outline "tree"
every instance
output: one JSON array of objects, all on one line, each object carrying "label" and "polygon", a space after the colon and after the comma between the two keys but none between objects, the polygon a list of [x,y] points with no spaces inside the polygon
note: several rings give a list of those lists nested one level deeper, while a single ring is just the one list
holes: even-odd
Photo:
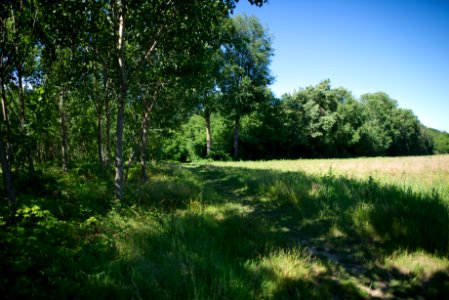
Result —
[{"label": "tree", "polygon": [[[47,1],[18,1],[3,2],[0,8],[0,77],[1,93],[0,158],[8,195],[13,199],[11,168],[16,170],[26,164],[31,172],[34,168],[33,155],[43,160],[59,156],[55,141],[61,141],[61,154],[64,170],[68,170],[69,158],[69,147],[71,156],[91,157],[93,147],[89,145],[95,138],[98,161],[102,167],[109,159],[111,116],[112,99],[117,95],[116,160],[115,194],[117,199],[122,199],[124,190],[123,171],[123,138],[126,133],[125,112],[131,108],[132,96],[142,100],[142,129],[141,158],[145,161],[146,129],[149,118],[149,112],[158,107],[157,111],[168,116],[167,110],[174,96],[184,97],[191,92],[192,85],[201,85],[202,82],[179,84],[181,78],[193,77],[190,71],[178,74],[180,65],[188,65],[205,49],[217,49],[216,30],[236,4],[238,0],[200,0],[188,1],[174,0],[138,1],[118,0],[109,1],[99,0],[51,2]],[[161,61],[165,68],[171,67],[175,74],[168,81],[156,66]],[[251,4],[261,6],[265,0],[249,0]],[[70,112],[83,112],[87,121]],[[167,103],[156,106],[156,99],[164,99]],[[96,122],[96,138],[91,129]],[[181,52],[182,59],[172,58]],[[106,144],[106,160],[102,145]],[[179,88],[183,90],[175,93],[173,88]],[[154,120],[162,120],[164,116],[159,116]],[[106,129],[102,128],[105,117]],[[45,121],[38,119],[47,116]]]},{"label": "tree", "polygon": [[440,154],[449,153],[449,133],[435,129],[431,128],[424,128],[425,134],[431,138],[434,145],[434,149],[436,153]]},{"label": "tree", "polygon": [[28,167],[29,175],[34,174],[33,151],[34,147],[31,136],[28,131],[28,113],[27,108],[28,88],[38,76],[35,71],[36,45],[35,25],[39,14],[33,1],[7,1],[0,6],[0,74],[2,117],[0,132],[0,157],[8,198],[10,205],[16,201],[12,187],[11,164],[13,157],[21,163],[28,160]]},{"label": "tree", "polygon": [[220,102],[222,99],[222,94],[219,87],[221,79],[221,71],[223,64],[223,56],[218,43],[211,46],[202,58],[200,67],[201,71],[198,75],[198,83],[195,89],[195,101],[196,113],[204,119],[206,140],[206,156],[212,156],[212,143],[213,139],[212,136],[211,117],[213,113],[217,112]]},{"label": "tree", "polygon": [[8,201],[11,206],[15,204],[16,203],[15,192],[12,183],[12,179],[10,167],[6,152],[5,146],[4,144],[3,137],[2,128],[0,128],[0,161],[7,194]]},{"label": "tree", "polygon": [[422,138],[421,125],[418,119],[411,110],[398,108],[398,109],[393,110],[390,116],[392,123],[393,130],[392,143],[389,150],[389,155],[415,155],[420,154],[423,150],[421,146],[422,144]]},{"label": "tree", "polygon": [[29,126],[28,121],[28,106],[29,86],[34,83],[39,75],[36,71],[36,59],[37,55],[36,36],[36,24],[39,18],[39,13],[35,3],[31,1],[15,1],[10,3],[8,8],[9,12],[6,19],[4,20],[5,24],[3,37],[8,41],[5,46],[10,48],[7,60],[11,62],[10,75],[10,89],[17,92],[17,104],[16,106],[19,124],[19,136],[17,136],[23,146],[22,153],[18,158],[28,163],[28,170],[30,177],[34,172],[33,153],[35,148],[33,138],[28,131]]},{"label": "tree", "polygon": [[309,86],[296,92],[293,95],[284,97],[285,104],[291,124],[295,127],[288,131],[293,133],[291,139],[295,141],[297,154],[295,156],[299,155],[310,156],[337,156],[338,154],[336,135],[340,120],[337,110],[338,106],[344,101],[344,99],[350,96],[348,92],[342,89],[331,89],[330,80],[324,80],[315,86]]},{"label": "tree", "polygon": [[269,64],[273,51],[271,44],[271,39],[267,32],[262,26],[256,17],[241,16],[240,15],[233,18],[229,25],[229,42],[223,45],[225,63],[223,73],[223,77],[221,89],[225,98],[223,102],[224,111],[234,119],[234,158],[238,159],[238,146],[240,122],[242,116],[252,111],[257,103],[264,100],[264,90],[267,85],[271,83],[273,79],[270,74]]},{"label": "tree", "polygon": [[339,125],[337,129],[335,139],[341,156],[353,156],[358,154],[356,150],[360,142],[360,134],[359,129],[365,121],[365,116],[363,113],[363,107],[361,103],[355,99],[349,91],[345,92],[344,100],[338,105],[337,112],[339,119]]},{"label": "tree", "polygon": [[[194,49],[198,45],[204,45],[203,41],[208,41],[212,32],[212,28],[222,21],[222,17],[227,15],[229,8],[234,5],[234,1],[206,1],[198,0],[189,2],[172,0],[164,1],[156,1],[137,3],[117,0],[113,2],[112,9],[116,46],[117,50],[116,55],[119,68],[120,80],[116,136],[116,159],[115,194],[117,199],[122,199],[124,190],[123,163],[123,142],[124,110],[130,82],[130,78],[135,78],[139,77],[144,67],[150,66],[158,45],[163,43],[166,47],[183,45],[188,49]],[[135,49],[133,60],[127,59],[129,49]],[[249,1],[257,5],[262,5],[263,1]],[[151,21],[150,25],[148,16],[152,16]]]},{"label": "tree", "polygon": [[266,100],[258,104],[254,110],[249,114],[245,115],[242,119],[242,128],[240,136],[241,141],[239,148],[240,156],[244,159],[256,160],[259,159],[272,159],[280,157],[288,157],[290,140],[287,138],[286,114],[281,104],[281,101],[274,96],[272,92],[267,88],[265,92]]}]

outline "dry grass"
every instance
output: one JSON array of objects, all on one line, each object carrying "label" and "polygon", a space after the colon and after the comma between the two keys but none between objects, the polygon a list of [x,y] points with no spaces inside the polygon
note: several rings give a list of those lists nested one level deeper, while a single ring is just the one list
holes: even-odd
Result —
[{"label": "dry grass", "polygon": [[351,178],[364,179],[371,177],[377,181],[383,183],[391,183],[403,186],[408,186],[418,190],[435,190],[440,193],[449,195],[449,155],[435,155],[433,156],[399,157],[352,158],[354,159],[310,159],[290,160],[234,162],[214,162],[213,165],[225,167],[243,167],[253,169],[265,169],[292,172],[299,171],[315,175],[323,175],[331,173],[338,176],[343,176]]}]

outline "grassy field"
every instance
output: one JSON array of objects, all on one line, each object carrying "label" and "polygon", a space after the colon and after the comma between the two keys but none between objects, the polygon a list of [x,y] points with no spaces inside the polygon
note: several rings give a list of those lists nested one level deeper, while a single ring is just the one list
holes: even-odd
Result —
[{"label": "grassy field", "polygon": [[293,160],[284,160],[253,162],[214,162],[213,166],[246,168],[255,169],[274,170],[286,172],[302,172],[306,174],[323,176],[331,174],[354,179],[367,179],[371,177],[380,183],[393,184],[405,187],[409,186],[416,190],[430,190],[435,189],[441,192],[447,192],[449,189],[449,155],[436,155],[432,156],[400,157],[364,158],[342,159],[317,159]]},{"label": "grassy field", "polygon": [[330,298],[353,299],[376,298],[445,298],[449,292],[449,156],[398,158],[369,158],[338,160],[313,160],[180,164],[151,164],[150,180],[145,183],[140,182],[138,168],[130,170],[125,202],[113,202],[111,176],[101,177],[96,166],[87,164],[64,174],[54,168],[44,167],[39,177],[33,179],[19,178],[16,182],[20,204],[18,209],[12,212],[4,205],[0,215],[0,292],[5,298],[30,297],[38,298],[199,299],[291,299]]}]

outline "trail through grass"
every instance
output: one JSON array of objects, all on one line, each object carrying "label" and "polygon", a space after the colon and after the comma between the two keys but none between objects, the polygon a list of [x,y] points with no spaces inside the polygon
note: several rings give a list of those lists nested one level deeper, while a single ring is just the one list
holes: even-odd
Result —
[{"label": "trail through grass", "polygon": [[[324,175],[308,175],[303,172],[297,172],[265,170],[260,167],[270,162],[262,163],[242,163],[240,169],[233,163],[228,164],[219,163],[203,173],[213,173],[216,178],[227,178],[226,186],[233,186],[236,195],[254,207],[254,211],[265,218],[269,219],[285,232],[285,236],[293,243],[306,247],[307,251],[315,257],[335,264],[337,268],[332,273],[341,280],[349,280],[361,291],[365,291],[371,296],[387,298],[411,292],[419,294],[421,290],[433,289],[426,286],[427,282],[447,288],[448,282],[447,272],[448,266],[447,260],[438,257],[447,255],[448,247],[448,213],[447,198],[442,197],[432,189],[419,186],[416,192],[411,186],[390,185],[378,182],[371,177],[366,180],[356,179],[334,175],[333,170]],[[423,259],[400,259],[404,257],[420,257]]]},{"label": "trail through grass", "polygon": [[[356,170],[367,170],[374,159],[358,160],[359,167],[351,160],[342,160],[326,169],[326,161],[190,164],[184,165],[152,164],[150,181],[143,183],[138,179],[139,168],[131,168],[126,200],[118,205],[112,200],[112,176],[100,177],[96,165],[85,165],[65,175],[48,167],[38,179],[19,179],[21,207],[15,212],[2,211],[0,220],[1,270],[0,292],[6,298],[29,297],[63,298],[174,299],[330,299],[445,297],[449,291],[449,214],[447,186],[442,183],[448,174],[444,167],[435,169],[434,157],[428,157],[428,168],[423,157],[421,171],[393,175],[387,172],[356,174]],[[338,168],[346,164],[354,164],[349,173]],[[427,181],[418,181],[419,177],[434,178]],[[386,159],[385,165],[394,164],[394,160]],[[447,155],[436,159],[447,161]],[[383,158],[375,163],[381,166]]]}]

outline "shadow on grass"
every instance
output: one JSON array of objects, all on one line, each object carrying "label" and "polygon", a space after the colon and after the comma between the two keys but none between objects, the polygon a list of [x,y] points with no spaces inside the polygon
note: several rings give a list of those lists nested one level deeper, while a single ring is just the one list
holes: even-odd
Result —
[{"label": "shadow on grass", "polygon": [[[420,194],[392,186],[382,186],[372,180],[360,181],[334,176],[315,177],[304,174],[205,166],[160,165],[152,169],[150,181],[144,184],[138,180],[138,170],[131,169],[126,198],[118,208],[112,205],[112,176],[96,176],[95,167],[85,167],[60,177],[55,173],[25,194],[23,201],[30,203],[15,216],[0,225],[0,255],[4,258],[0,264],[1,274],[5,275],[0,283],[0,293],[8,298],[26,297],[75,298],[111,298],[200,299],[207,298],[246,299],[337,298],[348,299],[367,298],[370,292],[360,288],[360,282],[367,286],[375,282],[379,298],[388,294],[397,297],[437,297],[449,293],[447,272],[435,272],[423,279],[417,279],[417,274],[377,263],[382,257],[403,249],[420,250],[448,258],[448,208],[437,194]],[[33,191],[49,186],[42,194]]]},{"label": "shadow on grass", "polygon": [[15,186],[18,197],[18,207],[11,211],[5,206],[0,207],[0,271],[2,275],[0,282],[0,294],[7,295],[38,297],[40,293],[47,292],[57,286],[65,291],[76,282],[84,263],[88,266],[97,266],[100,270],[105,266],[97,264],[103,260],[92,256],[100,250],[101,255],[107,257],[106,265],[116,259],[101,252],[111,245],[101,246],[96,242],[104,232],[100,224],[109,220],[111,212],[119,212],[124,215],[133,215],[136,210],[151,211],[150,217],[164,218],[180,209],[185,209],[193,202],[203,198],[215,203],[227,201],[211,189],[202,187],[189,172],[176,165],[160,164],[150,166],[150,180],[143,184],[138,177],[139,167],[130,169],[125,199],[117,205],[113,198],[113,171],[105,172],[102,176],[99,164],[86,163],[65,174],[57,168],[47,167],[30,178],[25,174],[20,173],[15,176]]},{"label": "shadow on grass", "polygon": [[279,228],[283,229],[279,234],[290,240],[293,245],[298,244],[309,248],[313,255],[337,264],[347,273],[358,278],[369,287],[377,281],[379,298],[388,294],[401,297],[415,293],[428,297],[443,295],[449,291],[449,279],[447,265],[445,271],[440,271],[419,280],[414,272],[386,266],[381,263],[384,258],[399,251],[423,251],[447,260],[449,253],[449,211],[447,203],[436,193],[419,193],[412,190],[392,185],[382,185],[370,178],[364,181],[335,176],[331,173],[324,176],[313,176],[298,172],[285,172],[239,168],[204,166],[191,167],[193,172],[225,192],[233,194],[235,199],[252,207],[254,216],[269,219]]},{"label": "shadow on grass", "polygon": [[109,298],[122,299],[137,298],[160,299],[268,299],[315,298],[326,299],[338,294],[345,298],[362,298],[356,287],[350,283],[342,284],[329,278],[325,267],[311,261],[299,250],[290,249],[276,228],[268,222],[254,218],[239,206],[231,203],[207,209],[194,209],[180,212],[165,219],[157,225],[147,219],[146,225],[128,230],[123,226],[128,220],[115,220],[115,225],[110,224],[111,236],[104,237],[115,251],[107,256],[97,247],[93,247],[96,257],[109,257],[84,270],[79,285],[66,290],[58,290],[59,296],[66,297],[67,295],[85,298]]},{"label": "shadow on grass", "polygon": [[295,228],[298,234],[313,238],[322,237],[340,239],[373,241],[383,251],[390,252],[398,249],[421,250],[434,254],[449,256],[449,205],[435,193],[426,194],[392,185],[381,185],[370,178],[365,181],[339,177],[330,174],[323,176],[313,176],[298,172],[288,172],[235,168],[225,168],[206,166],[197,166],[191,170],[226,193],[233,194],[235,198],[256,208],[255,212],[264,214],[280,225],[289,228]]}]

